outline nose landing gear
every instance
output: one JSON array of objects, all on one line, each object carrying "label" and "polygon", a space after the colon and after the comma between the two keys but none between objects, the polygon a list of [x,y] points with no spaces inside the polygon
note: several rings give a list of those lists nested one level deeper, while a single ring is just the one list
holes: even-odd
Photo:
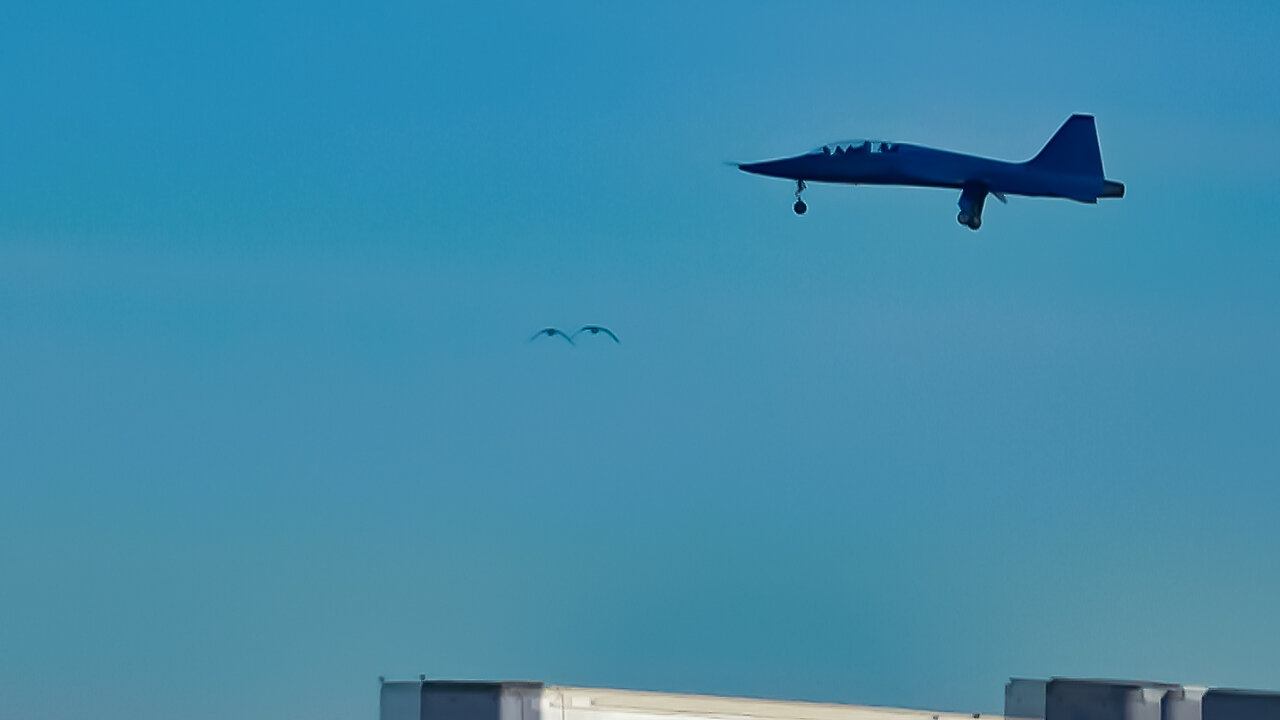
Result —
[{"label": "nose landing gear", "polygon": [[794,212],[798,215],[804,215],[807,211],[807,204],[801,199],[801,194],[806,187],[804,180],[797,180],[797,186],[794,194],[795,196],[795,202],[793,206]]}]

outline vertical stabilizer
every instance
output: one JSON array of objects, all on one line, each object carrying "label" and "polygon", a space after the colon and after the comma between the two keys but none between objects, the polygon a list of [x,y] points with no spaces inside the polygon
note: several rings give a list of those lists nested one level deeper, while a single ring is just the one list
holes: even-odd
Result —
[{"label": "vertical stabilizer", "polygon": [[1054,135],[1044,147],[1028,164],[1055,172],[1065,174],[1100,178],[1104,177],[1094,117],[1089,115],[1076,114],[1070,117]]}]

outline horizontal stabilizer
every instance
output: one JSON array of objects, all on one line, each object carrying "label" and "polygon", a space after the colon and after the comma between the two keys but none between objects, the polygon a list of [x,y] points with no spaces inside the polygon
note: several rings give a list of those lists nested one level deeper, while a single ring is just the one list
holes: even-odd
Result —
[{"label": "horizontal stabilizer", "polygon": [[1029,163],[1035,167],[1063,174],[1100,178],[1104,177],[1095,123],[1093,116],[1077,114],[1070,117],[1054,135],[1044,147]]}]

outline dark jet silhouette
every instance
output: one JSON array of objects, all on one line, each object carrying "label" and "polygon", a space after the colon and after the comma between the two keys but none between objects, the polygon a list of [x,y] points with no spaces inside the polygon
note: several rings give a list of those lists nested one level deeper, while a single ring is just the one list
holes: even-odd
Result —
[{"label": "dark jet silhouette", "polygon": [[575,344],[571,336],[556,328],[552,327],[548,327],[539,331],[532,336],[529,341],[530,342],[537,339],[542,336],[552,337],[557,335],[562,337],[572,345]]},{"label": "dark jet silhouette", "polygon": [[976,231],[980,226],[984,203],[988,193],[1003,203],[1008,195],[1062,198],[1092,204],[1103,198],[1123,198],[1125,184],[1105,178],[1093,116],[1077,114],[1069,118],[1036,156],[1025,162],[1007,162],[909,144],[878,141],[847,141],[824,146],[805,154],[776,160],[738,164],[739,169],[751,173],[796,181],[794,212],[803,215],[808,207],[800,197],[808,182],[929,187],[960,189],[958,222]]},{"label": "dark jet silhouette", "polygon": [[574,333],[574,337],[584,332],[588,332],[594,335],[601,333],[607,334],[616,343],[620,343],[620,341],[612,331],[605,327],[594,325],[588,325],[584,326]]}]

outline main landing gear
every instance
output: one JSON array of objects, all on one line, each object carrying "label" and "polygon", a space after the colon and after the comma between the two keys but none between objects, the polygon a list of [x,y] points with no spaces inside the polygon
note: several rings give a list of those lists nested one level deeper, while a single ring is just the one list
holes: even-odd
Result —
[{"label": "main landing gear", "polygon": [[958,203],[960,211],[957,217],[957,221],[975,231],[979,229],[982,223],[981,218],[987,192],[986,186],[976,185],[965,185]]},{"label": "main landing gear", "polygon": [[801,194],[806,187],[804,180],[797,180],[797,186],[794,194],[796,199],[793,208],[794,212],[798,215],[802,215],[806,213],[807,209],[807,205],[801,198]]},{"label": "main landing gear", "polygon": [[972,230],[978,230],[981,226],[981,217],[978,215],[971,215],[962,211],[958,214],[957,219],[960,224],[968,227]]}]

